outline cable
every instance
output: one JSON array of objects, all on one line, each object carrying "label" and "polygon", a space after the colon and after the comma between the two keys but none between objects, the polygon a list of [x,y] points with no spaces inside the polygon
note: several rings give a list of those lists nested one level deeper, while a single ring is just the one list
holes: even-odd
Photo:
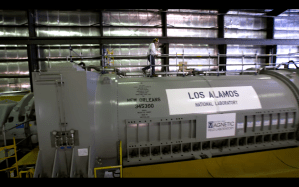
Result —
[{"label": "cable", "polygon": [[292,168],[299,169],[299,167],[295,167],[290,165],[286,163],[282,160],[274,153],[273,154],[274,156],[284,164]]}]

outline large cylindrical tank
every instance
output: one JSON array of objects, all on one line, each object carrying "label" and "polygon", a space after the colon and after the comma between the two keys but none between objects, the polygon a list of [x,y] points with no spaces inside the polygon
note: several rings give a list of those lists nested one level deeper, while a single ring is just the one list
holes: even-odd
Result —
[{"label": "large cylindrical tank", "polygon": [[[114,74],[100,74],[96,72],[85,71],[76,65],[71,65],[62,69],[51,69],[46,72],[33,72],[35,108],[39,145],[40,149],[35,172],[35,176],[48,177],[74,176],[93,177],[95,167],[114,166],[119,164],[119,156],[122,155],[124,167],[187,160],[242,153],[287,147],[298,146],[297,138],[298,122],[299,80],[297,70],[262,71],[257,75],[162,77],[156,77],[122,78]],[[122,144],[122,154],[118,151],[120,140]]]},{"label": "large cylindrical tank", "polygon": [[[124,165],[135,165],[169,161],[189,159],[204,153],[208,155],[223,155],[238,152],[243,152],[261,149],[269,149],[283,144],[275,145],[269,143],[276,140],[276,136],[283,137],[295,144],[295,132],[298,121],[298,103],[295,94],[285,82],[273,75],[262,74],[258,75],[224,76],[163,77],[157,78],[117,78],[113,75],[105,75],[100,78],[96,92],[95,121],[97,128],[95,132],[99,148],[99,155],[102,159],[117,156],[116,142],[120,139],[123,143],[123,154],[125,158]],[[234,128],[222,132],[219,128],[214,130],[219,132],[208,132],[208,122],[213,120],[220,121],[230,120],[235,124]],[[260,143],[266,145],[261,147],[251,146]],[[292,74],[293,81],[297,81],[298,77]],[[192,149],[199,147],[198,153]],[[242,149],[242,141],[246,146]],[[106,80],[108,84],[101,84]]]}]

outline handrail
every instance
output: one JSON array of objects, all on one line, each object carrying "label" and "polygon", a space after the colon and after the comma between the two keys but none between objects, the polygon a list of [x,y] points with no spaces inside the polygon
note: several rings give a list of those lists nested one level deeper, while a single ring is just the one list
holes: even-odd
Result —
[{"label": "handrail", "polygon": [[[257,57],[266,57],[275,56],[279,57],[294,56],[299,56],[299,53],[279,54],[259,54],[252,53],[248,54],[243,54],[245,55],[239,54],[219,54],[219,56],[224,57],[238,57],[242,58],[243,56],[246,57],[250,57],[255,58],[255,55],[257,55]],[[186,57],[190,57],[211,58],[216,58],[218,57],[218,53],[217,55],[201,54],[159,54],[161,55],[157,55],[157,57],[164,57],[177,58],[177,57],[181,58]],[[106,58],[112,57],[116,57],[120,58],[125,57],[130,57],[139,58],[137,57],[143,58],[147,58],[147,55],[111,55],[107,54],[109,55],[104,55],[90,56],[82,57],[84,56],[76,57],[72,56],[72,59],[94,59],[102,57],[108,57]],[[61,60],[70,58],[70,56],[66,56],[68,57],[52,57],[38,58],[43,60],[48,59],[61,59]]]},{"label": "handrail", "polygon": [[19,174],[19,178],[22,178],[22,173],[26,173],[26,178],[33,178],[34,172],[36,170],[32,168],[26,171],[20,171]]},{"label": "handrail", "polygon": [[122,141],[120,141],[120,149],[119,147],[120,154],[119,152],[120,156],[120,165],[114,166],[109,166],[94,168],[94,177],[97,178],[96,171],[99,170],[107,169],[120,168],[120,178],[122,178]]},{"label": "handrail", "polygon": [[17,156],[17,152],[16,147],[15,137],[13,137],[13,145],[5,146],[0,148],[0,150],[14,149],[15,153],[15,155],[13,156],[5,157],[0,159],[5,159],[13,157],[15,157],[16,162],[15,166],[10,167],[5,169],[0,170],[0,171],[4,171],[9,170],[13,168],[16,168],[17,172],[17,176],[16,179],[19,175],[18,166]]}]

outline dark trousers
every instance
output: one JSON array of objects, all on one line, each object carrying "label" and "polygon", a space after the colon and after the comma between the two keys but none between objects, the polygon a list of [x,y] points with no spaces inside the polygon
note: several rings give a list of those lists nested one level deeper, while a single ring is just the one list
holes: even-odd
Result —
[{"label": "dark trousers", "polygon": [[[155,57],[153,55],[149,55],[148,58],[148,60],[152,66],[152,75],[156,74],[155,73]],[[146,70],[150,69],[150,66],[146,66],[145,68],[142,68]]]}]

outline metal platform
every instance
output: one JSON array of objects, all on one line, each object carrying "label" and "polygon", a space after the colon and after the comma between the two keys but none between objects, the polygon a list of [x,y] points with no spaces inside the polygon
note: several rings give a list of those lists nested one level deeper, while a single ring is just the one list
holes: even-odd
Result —
[{"label": "metal platform", "polygon": [[[39,147],[36,147],[22,158],[19,161],[18,159],[18,164],[19,166],[26,165],[32,165],[36,164],[36,162],[39,150]],[[14,163],[13,167],[15,165]]]},{"label": "metal platform", "polygon": [[252,153],[212,158],[188,161],[144,166],[123,168],[123,177],[126,178],[198,178],[277,178],[281,177],[283,178],[288,177],[290,178],[299,177],[299,148],[291,148],[287,149],[276,150]]}]

